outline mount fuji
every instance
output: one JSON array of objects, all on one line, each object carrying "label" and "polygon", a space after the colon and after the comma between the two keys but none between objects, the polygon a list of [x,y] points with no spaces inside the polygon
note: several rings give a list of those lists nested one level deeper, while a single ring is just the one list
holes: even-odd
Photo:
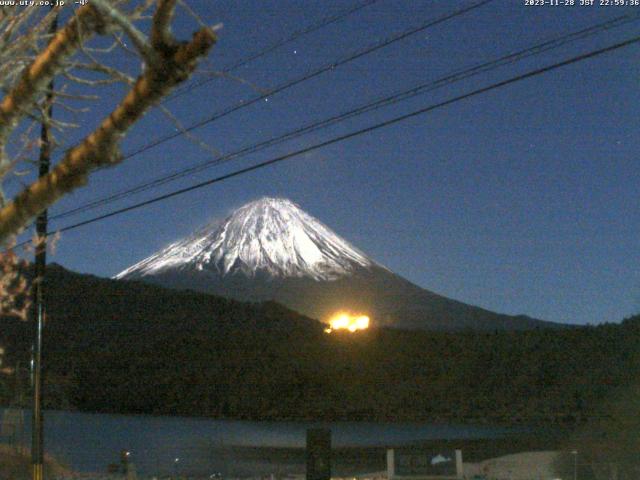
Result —
[{"label": "mount fuji", "polygon": [[503,315],[447,298],[419,287],[382,266],[289,200],[278,198],[262,198],[240,207],[221,223],[208,226],[139,262],[115,276],[115,279],[138,280],[176,289],[190,289],[248,301],[274,300],[313,318],[324,320],[337,311],[344,310],[368,314],[376,325],[411,329],[456,330],[469,328],[482,330],[511,329],[517,330],[559,325],[522,316]]}]

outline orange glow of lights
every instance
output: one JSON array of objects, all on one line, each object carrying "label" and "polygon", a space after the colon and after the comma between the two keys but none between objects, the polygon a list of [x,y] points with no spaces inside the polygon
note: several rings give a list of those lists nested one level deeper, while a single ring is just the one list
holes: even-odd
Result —
[{"label": "orange glow of lights", "polygon": [[370,321],[369,317],[365,315],[354,315],[344,312],[339,312],[329,320],[329,327],[324,330],[327,333],[333,333],[331,331],[345,329],[352,333],[357,331],[366,329],[369,327]]}]

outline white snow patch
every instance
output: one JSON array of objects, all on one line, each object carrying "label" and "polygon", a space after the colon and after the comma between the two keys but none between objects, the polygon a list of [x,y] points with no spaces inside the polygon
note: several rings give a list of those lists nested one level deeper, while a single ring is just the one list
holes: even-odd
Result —
[{"label": "white snow patch", "polygon": [[264,198],[245,205],[237,210],[223,222],[214,227],[208,227],[192,236],[176,242],[118,274],[113,278],[141,277],[175,269],[209,270],[224,275],[240,272],[252,277],[260,271],[275,277],[308,277],[318,280],[332,280],[349,274],[359,267],[367,268],[377,264],[363,253],[338,236],[319,221],[302,210],[295,204],[287,199],[273,198]]}]

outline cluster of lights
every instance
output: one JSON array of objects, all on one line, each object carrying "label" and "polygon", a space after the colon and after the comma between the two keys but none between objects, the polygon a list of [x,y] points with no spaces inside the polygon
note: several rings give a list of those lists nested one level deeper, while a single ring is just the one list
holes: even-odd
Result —
[{"label": "cluster of lights", "polygon": [[370,323],[369,317],[365,315],[353,315],[345,312],[341,312],[333,316],[329,321],[329,326],[325,330],[326,333],[331,333],[335,330],[339,330],[343,329],[351,332],[355,332],[359,330],[363,330],[368,328]]}]

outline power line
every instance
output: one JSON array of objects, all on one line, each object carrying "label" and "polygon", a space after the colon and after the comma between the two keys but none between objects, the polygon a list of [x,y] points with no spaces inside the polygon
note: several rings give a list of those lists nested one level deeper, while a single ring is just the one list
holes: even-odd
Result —
[{"label": "power line", "polygon": [[[303,36],[316,31],[329,25],[334,23],[375,3],[380,0],[369,0],[344,11],[323,19],[316,23],[308,26],[295,32],[286,38],[276,42],[268,47],[258,52],[236,62],[224,68],[221,73],[228,73],[264,56],[285,45],[293,42]],[[165,100],[168,101],[190,92],[214,80],[214,78],[211,78],[190,84],[175,92]]]},{"label": "power line", "polygon": [[428,20],[420,25],[401,32],[354,53],[340,60],[332,62],[293,80],[287,82],[253,98],[245,101],[244,100],[205,119],[195,123],[177,132],[166,135],[126,155],[124,159],[130,158],[153,148],[161,144],[190,132],[215,121],[241,109],[249,106],[268,97],[279,93],[341,66],[430,28],[474,10],[494,1],[495,0],[482,0],[466,7],[460,8],[452,12],[433,19]]},{"label": "power line", "polygon": [[343,59],[325,65],[294,80],[289,81],[265,93],[246,101],[242,101],[203,120],[195,123],[178,131],[155,140],[125,155],[121,160],[124,161],[173,139],[181,136],[232,113],[273,95],[281,92],[331,70],[388,46],[413,35],[474,10],[494,1],[495,0],[483,0],[427,21],[416,27],[411,28],[387,38],[371,46],[353,53]]},{"label": "power line", "polygon": [[357,59],[432,27],[451,19],[458,17],[494,1],[495,0],[483,0],[433,19],[428,20],[419,26],[411,28],[387,38],[373,45],[349,55],[342,59],[325,65],[296,79],[287,82],[247,101],[242,101],[226,109],[215,113],[211,116],[173,133],[161,137],[123,156],[122,161],[133,157],[173,139],[179,137],[241,109],[254,104],[259,101],[295,86]]},{"label": "power line", "polygon": [[624,15],[565,35],[559,36],[519,51],[507,54],[494,60],[456,71],[438,79],[380,99],[343,113],[315,122],[261,142],[248,146],[236,151],[157,178],[134,187],[110,195],[60,213],[50,218],[59,219],[87,211],[162,185],[181,178],[264,149],[269,147],[345,120],[419,95],[489,71],[559,47],[573,41],[579,40],[603,31],[635,21],[640,18],[640,12],[630,15]]},{"label": "power line", "polygon": [[[295,32],[289,36],[276,42],[262,50],[230,65],[221,70],[221,73],[228,73],[239,68],[272,52],[285,45],[295,41],[307,34],[314,32],[345,18],[365,8],[378,2],[380,0],[367,0],[367,1],[331,16],[325,18],[317,22]],[[215,78],[209,78],[185,86],[175,91],[161,102],[165,103],[190,92],[202,86],[215,80]]]},{"label": "power line", "polygon": [[[314,32],[345,18],[365,8],[378,2],[380,0],[366,0],[365,2],[323,19],[318,22],[296,31],[289,36],[276,42],[260,51],[236,62],[224,68],[221,73],[228,73],[268,54],[287,44],[291,43],[307,34]],[[190,92],[216,79],[214,78],[209,78],[185,86],[175,91],[161,102],[165,103]],[[138,154],[134,152],[131,156]]]},{"label": "power line", "polygon": [[[285,154],[240,170],[211,179],[126,207],[80,222],[62,228],[56,231],[61,233],[72,230],[152,204],[238,176],[281,162],[285,160],[311,152],[327,146],[383,128],[435,110],[524,80],[613,51],[640,42],[640,35],[630,39],[596,50],[544,67],[498,82],[420,109],[373,125],[308,147]],[[24,245],[29,242],[23,242],[20,246]]]}]

